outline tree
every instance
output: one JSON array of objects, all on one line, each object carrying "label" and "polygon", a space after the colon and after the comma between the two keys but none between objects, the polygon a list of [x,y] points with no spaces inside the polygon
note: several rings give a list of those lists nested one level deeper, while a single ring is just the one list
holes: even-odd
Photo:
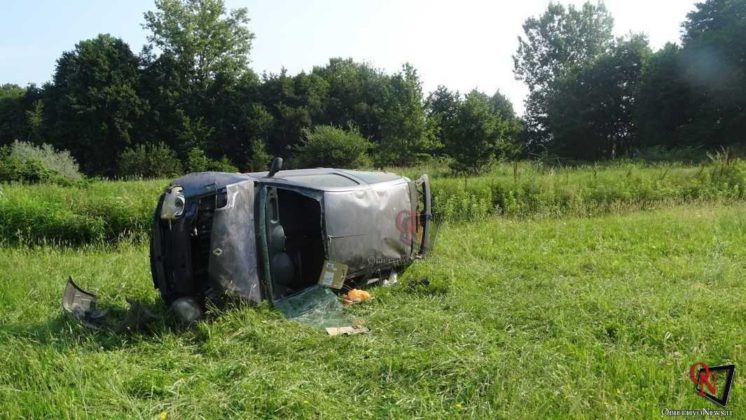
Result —
[{"label": "tree", "polygon": [[274,74],[264,75],[261,87],[261,97],[265,108],[273,120],[267,137],[269,141],[269,151],[276,156],[287,156],[294,146],[300,142],[304,131],[312,126],[314,119],[318,117],[322,109],[327,87],[326,82],[320,77],[314,74],[308,75],[301,73],[294,77],[288,75],[284,68],[280,74]]},{"label": "tree", "polygon": [[513,106],[510,100],[498,90],[490,98],[490,103],[492,110],[496,113],[502,118],[508,120],[517,118],[516,117]]},{"label": "tree", "polygon": [[305,140],[299,145],[295,147],[296,153],[293,163],[294,167],[329,167],[348,168],[352,169],[366,166],[370,163],[366,153],[370,148],[370,144],[353,126],[346,130],[337,127],[320,125],[315,127],[311,130],[304,130]]},{"label": "tree", "polygon": [[381,136],[376,153],[376,160],[377,166],[392,165],[404,166],[413,164],[431,147],[432,143],[430,133],[427,129],[421,83],[415,69],[410,64],[405,64],[400,72],[394,75],[389,81],[380,109]]},{"label": "tree", "polygon": [[13,142],[14,140],[22,138],[24,130],[24,118],[23,100],[26,90],[23,88],[14,84],[4,84],[0,86],[0,146]]},{"label": "tree", "polygon": [[691,140],[689,131],[685,128],[694,117],[691,107],[692,93],[690,88],[684,77],[680,47],[674,44],[668,43],[663,48],[652,55],[645,66],[640,83],[635,113],[635,121],[639,131],[639,144],[644,147],[656,146],[673,147],[684,146]]},{"label": "tree", "polygon": [[411,65],[405,64],[400,72],[393,75],[389,75],[364,63],[357,63],[350,59],[333,58],[325,67],[315,67],[312,73],[326,81],[327,87],[321,112],[314,117],[314,123],[338,126],[355,125],[364,137],[372,141],[376,148],[376,162],[377,166],[410,164],[434,148],[425,114],[421,83],[416,71]]},{"label": "tree", "polygon": [[257,139],[251,144],[250,151],[250,156],[247,164],[250,171],[255,172],[263,171],[268,169],[271,161],[272,157],[266,150],[265,140]]},{"label": "tree", "polygon": [[[271,118],[261,105],[259,78],[248,67],[253,35],[246,25],[249,21],[246,8],[227,10],[223,0],[156,0],[156,10],[146,12],[144,28],[150,31],[148,38],[150,44],[143,52],[143,96],[149,100],[155,112],[149,115],[143,134],[151,142],[162,139],[174,150],[183,161],[187,159],[189,151],[195,148],[202,149],[211,160],[230,155],[232,162],[243,165],[248,157],[249,147],[254,138],[266,134]],[[161,51],[157,57],[153,51]]]},{"label": "tree", "polygon": [[553,137],[549,145],[552,152],[564,157],[593,160],[612,158],[626,153],[636,144],[637,132],[633,116],[643,67],[650,54],[647,39],[641,35],[636,35],[627,40],[620,40],[611,52],[601,57],[596,61],[580,70],[576,75],[566,75],[553,90],[547,105],[548,117],[547,121]]},{"label": "tree", "polygon": [[743,134],[746,130],[746,36],[746,0],[708,0],[696,4],[695,10],[689,13],[683,25],[682,49],[681,56],[684,80],[690,86],[692,94],[689,99],[688,110],[693,117],[693,123],[686,127],[690,141],[712,147],[729,143],[742,142]]},{"label": "tree", "polygon": [[436,143],[436,147],[441,148],[445,143],[446,129],[456,117],[461,98],[458,91],[450,91],[445,86],[439,85],[436,90],[430,93],[425,102],[425,109],[427,118]]},{"label": "tree", "polygon": [[56,146],[69,150],[80,163],[87,173],[111,175],[116,157],[131,143],[135,125],[146,109],[146,105],[138,95],[139,74],[137,57],[133,55],[128,45],[120,39],[104,34],[92,39],[79,42],[73,51],[65,52],[58,61],[47,98],[49,123]]},{"label": "tree", "polygon": [[533,17],[527,19],[523,26],[525,38],[519,36],[519,47],[514,57],[514,72],[517,79],[525,82],[530,90],[526,105],[526,121],[532,143],[543,143],[551,137],[547,125],[547,101],[558,81],[586,65],[608,51],[613,42],[613,20],[603,3],[593,4],[586,2],[579,10],[572,5],[566,8],[562,4],[551,3],[544,14],[537,18]]},{"label": "tree", "polygon": [[148,37],[149,42],[167,55],[173,57],[183,71],[186,71],[192,83],[204,87],[216,78],[220,73],[239,74],[247,70],[252,40],[254,36],[246,26],[249,21],[247,9],[243,8],[227,11],[223,0],[155,0],[156,11],[149,11],[144,14],[145,22],[144,27],[152,33]]},{"label": "tree", "polygon": [[492,110],[489,97],[475,90],[465,96],[463,102],[459,104],[454,117],[445,124],[445,147],[448,154],[453,160],[451,167],[454,172],[473,174],[480,172],[489,165],[495,156],[499,156],[502,152],[502,148],[507,143],[506,132],[508,128],[507,123],[503,120]]},{"label": "tree", "polygon": [[511,158],[517,158],[524,147],[522,143],[524,127],[522,120],[516,116],[512,103],[509,99],[498,90],[489,98],[492,112],[498,115],[501,119],[507,123],[507,129],[505,134],[510,146],[506,145],[505,153]]}]

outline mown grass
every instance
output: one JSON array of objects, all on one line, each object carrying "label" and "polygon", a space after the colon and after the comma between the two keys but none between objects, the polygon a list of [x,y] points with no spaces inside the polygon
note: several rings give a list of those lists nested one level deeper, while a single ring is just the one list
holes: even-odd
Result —
[{"label": "mown grass", "polygon": [[[145,245],[125,241],[116,246],[54,247],[8,247],[0,249],[0,364],[0,412],[9,417],[153,417],[165,412],[172,418],[217,417],[424,417],[543,418],[654,417],[664,408],[716,408],[695,394],[688,376],[689,365],[697,361],[743,365],[746,308],[745,265],[746,204],[689,205],[617,215],[541,219],[491,218],[475,223],[449,223],[441,229],[435,254],[410,268],[395,287],[373,289],[374,300],[349,309],[371,329],[371,334],[330,338],[317,329],[285,320],[270,308],[236,308],[186,329],[174,327],[152,290]],[[149,333],[88,332],[61,318],[60,297],[66,276],[73,275],[111,306],[124,307],[124,296],[142,299],[165,318]],[[743,376],[738,375],[728,408],[738,417],[746,411]]]},{"label": "mown grass", "polygon": [[[743,201],[746,185],[746,164],[742,161],[728,161],[692,166],[677,164],[661,164],[649,165],[627,162],[617,162],[603,165],[555,168],[527,162],[497,164],[488,174],[467,179],[449,176],[444,165],[424,167],[391,169],[415,178],[424,173],[431,173],[434,198],[440,219],[451,221],[476,221],[492,215],[523,218],[578,216],[591,216],[627,210],[646,209],[675,204],[703,202],[726,203]],[[50,185],[0,185],[0,240],[12,244],[28,244],[49,242],[73,244],[116,241],[122,238],[147,236],[157,198],[170,180],[119,182],[92,181],[69,187]]]}]

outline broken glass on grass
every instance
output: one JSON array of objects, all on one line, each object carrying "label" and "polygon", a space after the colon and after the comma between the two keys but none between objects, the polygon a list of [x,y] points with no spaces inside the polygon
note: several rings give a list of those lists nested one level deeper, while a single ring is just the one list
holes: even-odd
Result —
[{"label": "broken glass on grass", "polygon": [[350,334],[368,332],[367,328],[362,326],[353,316],[345,311],[343,306],[336,294],[331,290],[325,287],[316,285],[290,296],[284,298],[275,302],[275,307],[288,319],[309,325],[325,329],[329,335]]}]

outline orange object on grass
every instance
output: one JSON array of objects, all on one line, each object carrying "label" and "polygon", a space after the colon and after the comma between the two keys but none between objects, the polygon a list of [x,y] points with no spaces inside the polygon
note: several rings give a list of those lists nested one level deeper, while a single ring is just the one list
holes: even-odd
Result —
[{"label": "orange object on grass", "polygon": [[344,297],[345,303],[353,303],[362,302],[370,299],[371,297],[370,293],[366,291],[357,289],[351,289]]}]

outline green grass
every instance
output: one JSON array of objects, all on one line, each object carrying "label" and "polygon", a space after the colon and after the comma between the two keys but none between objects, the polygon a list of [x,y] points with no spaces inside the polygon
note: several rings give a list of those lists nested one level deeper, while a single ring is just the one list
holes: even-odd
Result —
[{"label": "green grass", "polygon": [[[645,164],[625,162],[579,167],[552,168],[526,162],[497,164],[488,174],[467,179],[449,176],[444,165],[391,169],[414,178],[423,173],[431,174],[434,199],[441,219],[452,221],[477,221],[494,214],[514,218],[549,218],[572,216],[591,216],[613,213],[623,210],[647,209],[685,203],[729,203],[743,201],[746,184],[746,165],[743,161],[713,162],[700,166],[688,166],[680,164]],[[17,244],[61,243],[76,244],[112,242],[131,237],[144,238],[149,232],[153,209],[168,180],[122,182],[91,181],[67,187],[52,185],[0,185],[0,243]]]},{"label": "green grass", "polygon": [[[330,338],[317,329],[285,320],[270,308],[234,308],[188,329],[174,327],[151,287],[146,246],[123,241],[119,245],[70,248],[17,246],[0,248],[0,411],[6,417],[154,417],[165,411],[173,418],[207,417],[432,417],[537,418],[658,417],[663,408],[716,408],[694,394],[688,375],[689,365],[699,360],[714,364],[733,362],[741,369],[746,365],[743,349],[746,332],[746,246],[746,204],[709,204],[686,205],[594,217],[536,218],[489,218],[477,223],[449,224],[440,231],[435,255],[412,266],[395,287],[372,289],[375,300],[350,308],[372,331],[367,335]],[[98,292],[101,301],[123,309],[125,296],[141,299],[165,317],[150,333],[110,333],[85,331],[61,318],[60,297],[67,275],[74,275],[83,286]],[[738,372],[729,407],[738,418],[746,412],[743,375]],[[428,276],[430,285],[418,284],[417,279]]]},{"label": "green grass", "polygon": [[63,186],[51,184],[30,185],[14,184],[0,185],[0,243],[27,244],[50,242],[73,244],[114,241],[119,239],[146,235],[150,229],[153,211],[159,195],[168,184],[167,179],[146,181],[92,181],[70,186]]}]

